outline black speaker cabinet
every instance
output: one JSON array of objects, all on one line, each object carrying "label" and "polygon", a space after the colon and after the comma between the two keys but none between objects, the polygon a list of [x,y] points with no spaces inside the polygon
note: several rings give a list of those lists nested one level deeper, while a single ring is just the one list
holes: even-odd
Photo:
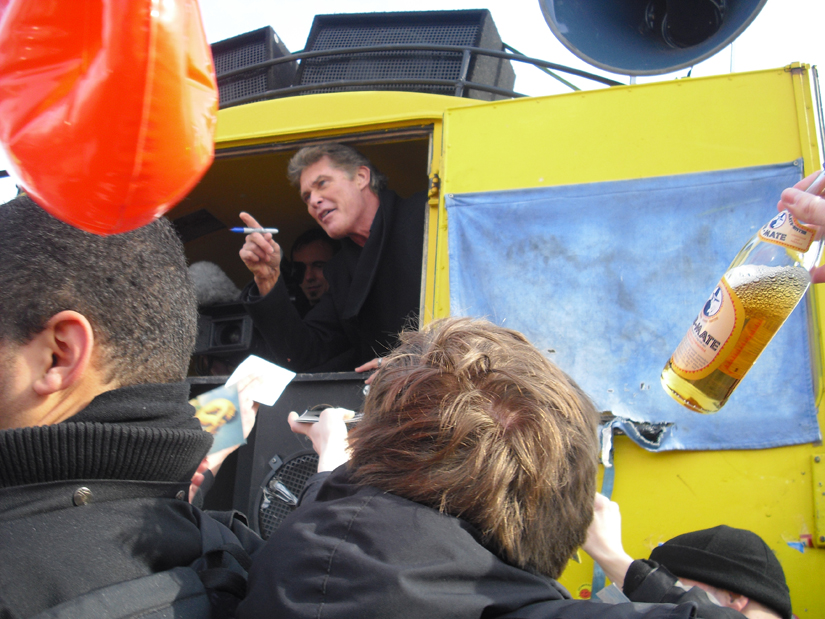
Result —
[{"label": "black speaker cabinet", "polygon": [[[287,420],[290,411],[300,412],[320,404],[357,410],[363,405],[365,375],[353,372],[344,373],[297,374],[273,407],[260,406],[255,428],[248,438],[248,442],[224,463],[205,501],[205,507],[209,509],[235,509],[247,515],[253,528],[266,538],[292,510],[306,479],[316,472],[317,460],[309,440],[291,432]],[[227,377],[189,378],[193,396],[223,384]]]},{"label": "black speaker cabinet", "polygon": [[[315,17],[304,51],[321,51],[342,48],[398,44],[423,44],[477,47],[503,52],[502,43],[489,10],[446,11],[319,15]],[[459,79],[463,54],[454,52],[416,51],[383,51],[303,59],[295,79],[298,85],[309,85],[345,80],[404,79]],[[475,55],[469,65],[468,80],[487,85],[512,90],[516,76],[509,60]],[[401,82],[391,85],[337,86],[308,91],[312,93],[348,90],[401,90],[451,95],[455,93],[455,86],[425,85]],[[464,96],[484,100],[498,99],[503,97],[479,90],[465,90]]]},{"label": "black speaker cabinet", "polygon": [[279,64],[271,67],[248,72],[230,78],[221,78],[227,72],[289,55],[289,51],[271,27],[266,27],[214,43],[211,47],[219,89],[219,107],[224,108],[243,98],[262,94],[270,90],[287,87],[292,84],[296,70],[296,62]]}]

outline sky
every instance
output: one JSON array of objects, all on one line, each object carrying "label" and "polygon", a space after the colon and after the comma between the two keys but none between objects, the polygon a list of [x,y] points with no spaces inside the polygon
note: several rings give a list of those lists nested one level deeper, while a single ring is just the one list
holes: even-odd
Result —
[{"label": "sky", "polygon": [[[290,51],[297,52],[304,47],[314,16],[318,14],[424,10],[489,9],[502,40],[526,55],[605,76],[629,84],[630,77],[608,73],[585,63],[565,48],[554,36],[544,20],[538,0],[199,0],[207,39],[211,43],[266,26],[272,27]],[[697,77],[780,67],[796,61],[820,66],[825,82],[825,45],[822,34],[825,23],[825,0],[768,0],[755,20],[733,43],[709,59],[692,67],[691,76]],[[516,74],[515,91],[528,95],[541,96],[569,92],[569,88],[535,68],[521,63],[513,63]],[[686,77],[689,69],[669,74],[636,78],[637,84]],[[14,185],[11,179],[0,180],[0,202],[14,196]],[[601,88],[598,83],[575,77],[564,76],[581,89]],[[0,153],[0,169],[6,168]]]}]

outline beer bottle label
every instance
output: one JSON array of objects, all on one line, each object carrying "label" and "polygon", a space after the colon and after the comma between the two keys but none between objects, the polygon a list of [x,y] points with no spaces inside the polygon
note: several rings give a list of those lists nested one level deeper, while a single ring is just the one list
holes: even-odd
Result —
[{"label": "beer bottle label", "polygon": [[687,380],[694,380],[704,378],[714,371],[731,353],[745,322],[745,314],[743,304],[723,276],[715,289],[672,356],[671,365],[676,374]]},{"label": "beer bottle label", "polygon": [[758,236],[761,240],[766,242],[802,252],[807,252],[814,240],[815,230],[810,227],[796,221],[789,211],[785,210],[778,214],[759,230]]}]

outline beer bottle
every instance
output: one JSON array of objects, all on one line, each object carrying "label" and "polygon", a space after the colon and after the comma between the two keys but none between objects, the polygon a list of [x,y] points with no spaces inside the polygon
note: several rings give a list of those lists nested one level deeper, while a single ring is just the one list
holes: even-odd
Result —
[{"label": "beer bottle", "polygon": [[[776,215],[753,236],[738,253],[694,321],[662,372],[661,381],[666,392],[687,408],[702,413],[715,413],[723,406],[739,383],[804,295],[810,283],[809,269],[818,264],[822,248],[821,232],[798,221],[786,210]],[[825,171],[807,188],[809,193],[822,194],[825,189]]]}]

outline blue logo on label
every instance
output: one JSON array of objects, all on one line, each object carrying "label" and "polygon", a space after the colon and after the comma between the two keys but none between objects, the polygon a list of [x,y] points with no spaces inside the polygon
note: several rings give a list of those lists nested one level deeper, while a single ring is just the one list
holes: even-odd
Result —
[{"label": "blue logo on label", "polygon": [[703,309],[703,314],[707,317],[712,317],[720,310],[723,298],[721,287],[718,285],[706,303]]},{"label": "blue logo on label", "polygon": [[780,227],[785,224],[788,214],[785,210],[771,220],[768,224],[770,228],[775,229]]}]

